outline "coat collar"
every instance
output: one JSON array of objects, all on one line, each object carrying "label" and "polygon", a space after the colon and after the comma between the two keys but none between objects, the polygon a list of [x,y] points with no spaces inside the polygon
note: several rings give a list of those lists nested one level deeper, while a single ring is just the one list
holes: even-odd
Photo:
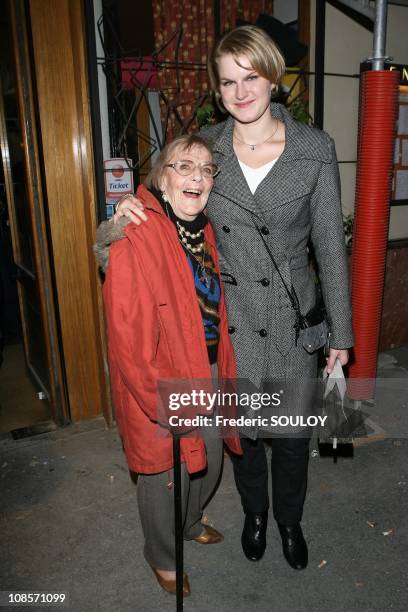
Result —
[{"label": "coat collar", "polygon": [[146,208],[150,209],[159,214],[165,216],[164,211],[159,201],[154,195],[144,184],[140,184],[137,189],[136,195],[143,203]]},{"label": "coat collar", "polygon": [[[276,103],[271,103],[270,109],[272,116],[284,122],[285,126],[285,148],[281,156],[282,161],[289,161],[301,159],[311,159],[326,162],[331,162],[331,152],[327,140],[321,137],[321,131],[294,120],[290,113],[283,105]],[[219,137],[214,143],[214,150],[228,157],[234,156],[233,143],[233,138],[234,120],[230,116],[225,122]]]},{"label": "coat collar", "polygon": [[[140,184],[135,195],[144,203],[146,209],[153,211],[163,217],[163,221],[169,224],[169,227],[174,228],[174,235],[178,237],[176,228],[173,222],[168,218],[163,209],[163,208],[158,200],[155,196],[145,185]],[[207,223],[204,229],[204,234],[206,242],[210,244],[215,250],[216,246],[216,242],[210,224]],[[127,222],[129,220],[125,217],[124,218]]]},{"label": "coat collar", "polygon": [[[271,114],[285,123],[285,149],[270,172],[253,195],[249,188],[233,149],[233,136],[234,120],[230,117],[220,129],[218,138],[213,141],[213,147],[216,154],[220,156],[221,168],[220,174],[216,177],[213,192],[233,202],[254,214],[262,220],[268,219],[271,209],[300,197],[310,192],[310,186],[306,185],[304,175],[299,168],[299,160],[316,160],[322,162],[331,162],[332,156],[328,138],[319,130],[298,122],[294,120],[288,111],[281,104],[271,103]],[[217,211],[215,207],[211,209],[211,215],[216,215]]]}]

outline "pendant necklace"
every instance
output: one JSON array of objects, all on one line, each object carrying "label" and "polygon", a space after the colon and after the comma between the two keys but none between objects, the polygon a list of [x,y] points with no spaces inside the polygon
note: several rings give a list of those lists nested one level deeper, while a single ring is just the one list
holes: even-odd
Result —
[{"label": "pendant necklace", "polygon": [[205,286],[207,290],[210,290],[212,284],[212,280],[213,280],[211,275],[207,269],[204,264],[205,254],[206,253],[202,252],[201,257],[201,262],[199,259],[189,248],[186,244],[184,247],[190,254],[194,258],[198,265],[198,269],[199,279],[201,283]]},{"label": "pendant necklace", "polygon": [[[213,280],[211,273],[209,273],[204,264],[205,256],[203,250],[204,242],[200,242],[197,246],[193,246],[188,242],[188,238],[196,239],[204,237],[204,228],[202,228],[195,233],[192,233],[185,228],[177,219],[176,221],[176,226],[180,242],[187,252],[194,258],[198,265],[199,281],[205,286],[207,290],[210,290]],[[162,198],[165,203],[166,213],[167,217],[171,219],[168,206],[168,200],[166,194],[162,192]],[[202,252],[200,261],[196,254]]]},{"label": "pendant necklace", "polygon": [[277,120],[276,122],[276,126],[273,132],[267,139],[262,142],[254,144],[250,144],[240,139],[234,132],[233,137],[233,138],[239,142],[249,147],[253,152],[257,146],[260,146],[264,144],[270,140],[275,134],[276,133],[279,126],[279,122]]}]

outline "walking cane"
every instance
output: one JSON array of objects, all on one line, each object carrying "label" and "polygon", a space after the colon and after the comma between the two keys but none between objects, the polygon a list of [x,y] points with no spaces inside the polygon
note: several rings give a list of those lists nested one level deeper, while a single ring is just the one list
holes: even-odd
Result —
[{"label": "walking cane", "polygon": [[176,568],[176,608],[177,612],[182,612],[183,608],[183,536],[182,513],[181,469],[180,446],[180,436],[173,432],[173,455],[174,477],[174,504],[175,526],[175,546]]}]

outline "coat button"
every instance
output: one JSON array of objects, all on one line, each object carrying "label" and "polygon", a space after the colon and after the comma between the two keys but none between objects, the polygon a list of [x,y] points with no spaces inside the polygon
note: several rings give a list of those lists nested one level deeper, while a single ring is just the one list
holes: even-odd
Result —
[{"label": "coat button", "polygon": [[269,279],[265,278],[264,278],[260,281],[261,283],[261,285],[265,287],[269,286],[270,282]]},{"label": "coat button", "polygon": [[265,235],[269,235],[269,229],[265,226],[264,225],[261,229],[262,234]]},{"label": "coat button", "polygon": [[264,338],[268,335],[268,334],[267,330],[262,328],[263,329],[259,330],[259,335]]},{"label": "coat button", "polygon": [[229,326],[228,328],[228,332],[229,334],[233,334],[235,331],[235,327],[233,326]]},{"label": "coat button", "polygon": [[222,228],[225,233],[230,233],[230,228],[228,226],[224,225]]}]

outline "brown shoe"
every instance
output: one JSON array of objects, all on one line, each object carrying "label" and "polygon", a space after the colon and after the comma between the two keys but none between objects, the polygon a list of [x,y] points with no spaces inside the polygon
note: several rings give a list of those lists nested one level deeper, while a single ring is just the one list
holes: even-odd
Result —
[{"label": "brown shoe", "polygon": [[[160,575],[156,569],[152,567],[152,569],[160,586],[167,592],[172,594],[176,594],[176,580],[167,580]],[[183,593],[184,597],[188,597],[190,594],[190,587],[187,574],[183,573]]]},{"label": "brown shoe", "polygon": [[214,528],[208,525],[203,525],[203,532],[197,537],[193,540],[201,544],[215,544],[224,540],[224,536]]}]

